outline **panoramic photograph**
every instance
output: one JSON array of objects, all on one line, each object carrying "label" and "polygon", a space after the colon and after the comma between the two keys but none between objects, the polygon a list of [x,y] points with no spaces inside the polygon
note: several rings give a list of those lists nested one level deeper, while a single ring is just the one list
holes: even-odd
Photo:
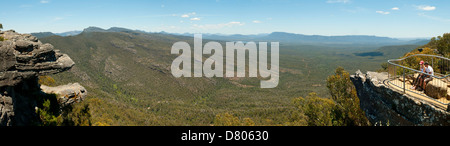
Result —
[{"label": "panoramic photograph", "polygon": [[[243,127],[242,133],[229,133],[243,136],[247,126],[423,126],[450,126],[450,1],[432,0],[240,0],[154,0],[148,1],[126,0],[21,0],[17,1],[3,1],[0,11],[0,126],[158,126]],[[189,130],[178,134],[180,140],[212,140],[214,135],[199,137]],[[253,133],[264,141],[270,135],[266,130]]]}]

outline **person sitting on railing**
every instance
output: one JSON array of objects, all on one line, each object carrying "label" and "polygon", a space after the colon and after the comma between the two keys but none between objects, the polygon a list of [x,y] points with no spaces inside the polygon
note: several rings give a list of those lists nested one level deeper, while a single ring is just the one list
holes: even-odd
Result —
[{"label": "person sitting on railing", "polygon": [[[426,90],[426,86],[429,82],[433,80],[434,72],[433,68],[430,66],[428,62],[427,62],[423,65],[425,65],[425,73],[430,74],[430,75],[425,75],[424,79],[422,79],[420,84],[423,90]],[[431,74],[433,76],[430,76]]]},{"label": "person sitting on railing", "polygon": [[[424,77],[424,74],[420,73],[417,77],[416,80],[414,80],[412,85],[414,85],[410,88],[415,90],[418,88],[416,87],[420,85],[419,84]],[[420,70],[421,72],[425,72],[425,68],[424,63],[425,63],[424,61],[420,61],[419,66],[420,66]]]}]

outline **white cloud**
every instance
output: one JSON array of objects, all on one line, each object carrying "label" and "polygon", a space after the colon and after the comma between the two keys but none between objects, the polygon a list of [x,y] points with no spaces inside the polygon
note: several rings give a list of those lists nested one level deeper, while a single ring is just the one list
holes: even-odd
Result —
[{"label": "white cloud", "polygon": [[49,3],[51,1],[45,0],[41,0],[40,3],[45,4]]},{"label": "white cloud", "polygon": [[191,12],[193,13],[189,13],[181,15],[182,18],[188,18],[192,16],[196,15],[196,12]]},{"label": "white cloud", "polygon": [[440,17],[430,16],[423,13],[419,13],[418,15],[432,20],[443,22],[450,22],[450,19],[442,18]]},{"label": "white cloud", "polygon": [[213,29],[220,29],[226,27],[242,26],[246,24],[245,23],[239,22],[230,22],[228,23],[216,24],[212,24],[200,25],[194,24],[193,27],[200,29],[208,30]]},{"label": "white cloud", "polygon": [[395,8],[393,8],[391,9],[396,11],[401,9],[397,7],[393,7]]},{"label": "white cloud", "polygon": [[262,22],[258,20],[255,20],[251,22],[255,23],[262,23]]},{"label": "white cloud", "polygon": [[196,17],[194,18],[189,19],[193,21],[197,21],[202,20],[200,18]]},{"label": "white cloud", "polygon": [[381,14],[386,15],[391,13],[389,12],[381,11],[377,11],[375,12]]},{"label": "white cloud", "polygon": [[327,0],[327,3],[341,3],[346,4],[352,2],[349,0]]},{"label": "white cloud", "polygon": [[431,11],[436,10],[436,7],[435,6],[421,5],[422,6],[417,6],[415,7],[419,10],[427,11]]}]

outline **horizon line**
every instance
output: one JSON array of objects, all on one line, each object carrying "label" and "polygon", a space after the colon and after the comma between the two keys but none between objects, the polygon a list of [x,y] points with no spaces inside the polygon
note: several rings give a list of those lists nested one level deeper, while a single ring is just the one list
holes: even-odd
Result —
[{"label": "horizon line", "polygon": [[[348,34],[330,35],[312,34],[296,33],[292,32],[276,31],[271,32],[267,33],[247,34],[234,34],[214,33],[198,33],[186,32],[180,33],[176,32],[160,31],[150,31],[137,29],[133,29],[124,27],[120,27],[114,26],[116,27],[110,27],[106,29],[101,27],[94,26],[90,26],[81,30],[72,30],[60,32],[44,31],[28,32],[24,32],[29,34],[34,33],[42,33],[49,32],[55,34],[57,34],[71,32],[77,31],[84,32],[85,29],[93,27],[94,28],[99,28],[103,30],[108,30],[112,28],[120,28],[127,29],[135,31],[142,31],[148,33],[166,33],[174,35],[185,34],[199,34],[218,35],[226,36],[239,35],[262,35],[267,34],[267,35],[275,33],[284,33],[300,35],[315,36],[338,37],[341,36],[365,36],[384,37],[398,39],[432,39],[430,38],[435,37],[437,36],[427,37],[401,37],[381,36],[371,34],[367,34],[361,35],[360,34],[356,35]],[[5,28],[4,31],[8,31]],[[14,29],[8,29],[11,30],[16,30]]]}]

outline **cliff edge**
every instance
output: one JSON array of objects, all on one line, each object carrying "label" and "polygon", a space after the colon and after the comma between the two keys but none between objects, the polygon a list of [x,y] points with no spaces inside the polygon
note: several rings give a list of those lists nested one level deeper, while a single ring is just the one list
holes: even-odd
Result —
[{"label": "cliff edge", "polygon": [[351,76],[351,79],[357,89],[357,93],[361,103],[361,108],[364,110],[367,117],[371,123],[376,123],[384,125],[399,126],[450,126],[450,111],[439,108],[427,102],[389,88],[387,84],[388,74],[386,73],[368,72],[364,75],[361,71],[357,71],[356,74]]},{"label": "cliff edge", "polygon": [[61,53],[53,48],[52,44],[43,44],[34,36],[27,34],[20,34],[12,30],[7,31],[0,31],[0,37],[2,38],[0,42],[0,126],[19,126],[38,125],[40,120],[36,112],[40,97],[50,94],[56,94],[58,99],[58,104],[62,107],[66,106],[82,100],[87,94],[86,90],[78,84],[71,84],[65,87],[62,93],[57,87],[44,87],[45,91],[42,90],[38,82],[38,76],[42,76],[59,73],[71,69],[75,64],[69,56]]}]

